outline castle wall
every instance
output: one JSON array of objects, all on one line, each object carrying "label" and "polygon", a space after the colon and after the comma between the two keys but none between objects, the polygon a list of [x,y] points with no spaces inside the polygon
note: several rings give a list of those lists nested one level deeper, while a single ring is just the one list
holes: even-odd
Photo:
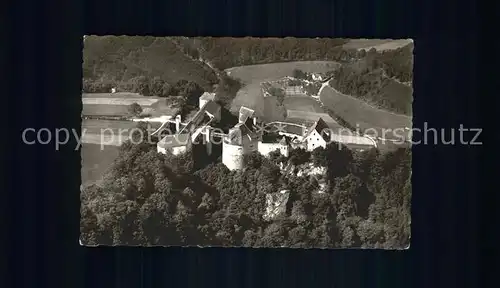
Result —
[{"label": "castle wall", "polygon": [[258,149],[259,153],[265,156],[266,156],[270,155],[268,154],[276,150],[279,150],[281,154],[285,156],[286,157],[288,157],[289,153],[289,151],[288,146],[282,145],[278,143],[265,143],[259,142],[258,145]]}]

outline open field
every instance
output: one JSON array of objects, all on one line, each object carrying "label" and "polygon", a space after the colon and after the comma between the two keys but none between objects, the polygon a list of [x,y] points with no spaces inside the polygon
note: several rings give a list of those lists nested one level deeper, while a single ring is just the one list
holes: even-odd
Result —
[{"label": "open field", "polygon": [[276,100],[270,99],[275,97],[268,97],[264,98],[261,87],[262,82],[272,81],[280,79],[286,76],[293,76],[293,70],[298,69],[307,72],[313,72],[322,73],[336,69],[341,65],[333,61],[300,61],[296,62],[273,63],[235,67],[224,70],[231,76],[241,80],[244,85],[238,92],[232,104],[231,111],[236,113],[241,106],[246,106],[255,110],[256,115],[269,121],[275,121],[284,120],[285,111],[281,108],[276,106]]},{"label": "open field", "polygon": [[[95,144],[100,145],[102,141],[108,145],[119,146],[125,141],[129,139],[131,133],[134,132],[134,129],[139,123],[130,121],[101,120],[91,119],[84,119],[82,122],[82,131],[85,129],[82,139],[83,143]],[[150,123],[151,131],[155,130],[161,126],[161,123]]]},{"label": "open field", "polygon": [[291,97],[285,97],[285,98],[283,102],[287,110],[302,111],[307,112],[324,113],[324,111],[320,104],[313,98],[309,96],[301,97],[293,96]]},{"label": "open field", "polygon": [[97,134],[101,131],[105,129],[112,129],[114,133],[118,133],[119,129],[131,129],[137,126],[137,122],[127,121],[104,120],[88,119],[82,119],[82,129],[86,129],[86,133],[93,134]]},{"label": "open field", "polygon": [[396,40],[390,39],[352,39],[347,43],[343,45],[343,48],[350,49],[356,49],[358,50],[363,49],[368,50],[374,47],[378,51],[390,50],[394,50],[407,45],[413,41],[410,39],[400,39]]},{"label": "open field", "polygon": [[[382,136],[382,129],[395,129],[397,128],[404,129],[405,127],[412,128],[412,118],[407,116],[393,113],[378,109],[370,105],[365,102],[354,97],[342,94],[329,86],[325,86],[320,93],[320,99],[326,108],[331,110],[337,115],[342,118],[352,126],[365,130],[371,128],[370,130],[375,130],[378,136]],[[387,133],[385,138],[398,139],[398,137],[392,133]],[[374,134],[370,133],[367,130],[367,134]],[[402,132],[398,132],[401,136]]]},{"label": "open field", "polygon": [[83,98],[82,101],[83,105],[122,105],[126,106],[135,103],[139,104],[141,107],[144,106],[150,106],[154,104],[159,101],[159,99],[151,98],[125,98],[112,97],[108,98]]},{"label": "open field", "polygon": [[153,117],[164,115],[173,115],[177,113],[177,109],[172,108],[170,104],[167,104],[165,98],[141,96],[135,93],[84,93],[82,96],[83,109],[82,110],[82,115],[87,116],[129,116],[128,106],[133,103],[137,103],[142,107],[144,112],[149,114]]},{"label": "open field", "polygon": [[121,99],[140,98],[154,98],[156,97],[143,96],[137,93],[127,92],[117,92],[115,93],[82,93],[82,98],[114,98]]},{"label": "open field", "polygon": [[85,116],[125,116],[129,114],[128,109],[128,107],[124,105],[104,105],[94,104],[86,105],[84,104],[82,108],[82,115]]},{"label": "open field", "polygon": [[308,112],[293,110],[289,110],[287,111],[287,115],[286,122],[290,119],[304,119],[302,120],[309,122],[307,123],[312,123],[316,122],[319,118],[322,118],[325,122],[334,124],[337,123],[329,114],[325,113]]},{"label": "open field", "polygon": [[324,73],[338,68],[340,64],[334,61],[297,61],[291,62],[274,63],[242,66],[229,68],[225,70],[231,77],[240,79],[245,84],[258,82],[278,80],[286,76],[293,76],[293,70],[296,69],[311,73]]},{"label": "open field", "polygon": [[101,179],[104,174],[112,164],[114,160],[118,155],[119,151],[117,146],[102,146],[105,148],[101,151],[101,146],[96,144],[83,144],[81,150],[82,163],[81,174],[82,180],[82,184],[89,184],[93,182]]}]

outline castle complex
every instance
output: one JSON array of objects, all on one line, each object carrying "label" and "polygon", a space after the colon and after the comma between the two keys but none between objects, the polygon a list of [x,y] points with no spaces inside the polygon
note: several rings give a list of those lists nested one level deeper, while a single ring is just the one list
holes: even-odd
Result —
[{"label": "castle complex", "polygon": [[266,133],[262,127],[266,127],[266,123],[260,123],[255,115],[254,110],[243,106],[239,109],[238,123],[226,133],[217,133],[211,124],[221,119],[221,107],[215,102],[213,93],[204,93],[199,100],[199,110],[189,122],[181,123],[180,115],[175,118],[175,134],[168,135],[160,140],[157,144],[157,151],[164,154],[168,151],[175,155],[185,152],[192,148],[193,143],[203,143],[208,155],[212,155],[213,145],[218,145],[213,141],[214,137],[222,137],[222,161],[230,171],[244,168],[244,155],[257,151],[265,156],[276,150],[287,158],[292,149],[301,148],[311,151],[319,147],[325,148],[330,141],[334,140],[354,149],[365,149],[377,146],[373,140],[363,136],[350,136],[336,135],[330,131],[328,125],[320,117],[309,129],[296,129],[297,124],[279,122],[283,126],[290,125],[291,130],[278,128],[274,134],[280,136],[265,140]]}]

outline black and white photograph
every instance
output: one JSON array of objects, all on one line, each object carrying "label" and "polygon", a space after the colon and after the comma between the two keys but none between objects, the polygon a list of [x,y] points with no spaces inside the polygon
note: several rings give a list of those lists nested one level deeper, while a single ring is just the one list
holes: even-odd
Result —
[{"label": "black and white photograph", "polygon": [[411,241],[412,153],[413,41],[408,39],[272,38],[109,36],[88,35],[83,37],[81,156],[81,199],[80,244],[86,246],[187,246],[202,247],[407,249]]}]

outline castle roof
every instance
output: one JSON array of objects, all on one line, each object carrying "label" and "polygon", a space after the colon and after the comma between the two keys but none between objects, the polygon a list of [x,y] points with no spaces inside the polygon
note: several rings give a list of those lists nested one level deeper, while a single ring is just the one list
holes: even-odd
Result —
[{"label": "castle roof", "polygon": [[255,111],[249,108],[242,106],[241,105],[239,112],[239,122],[242,123],[246,123],[246,122],[249,118],[253,117]]},{"label": "castle roof", "polygon": [[213,101],[208,101],[202,108],[203,110],[208,113],[212,115],[210,116],[214,116],[216,115],[220,112],[221,108],[217,103]]},{"label": "castle roof", "polygon": [[179,134],[188,133],[201,125],[207,112],[213,116],[221,109],[219,105],[213,101],[209,101],[200,109],[186,125],[179,133]]},{"label": "castle roof", "polygon": [[229,130],[228,136],[228,140],[229,140],[231,144],[237,144],[235,145],[241,144],[242,138],[246,137],[250,140],[258,138],[258,134],[251,129],[246,125],[243,123],[239,123]]},{"label": "castle roof", "polygon": [[328,132],[329,131],[329,127],[326,123],[322,118],[319,118],[310,128],[304,138],[305,139],[314,131],[315,131],[321,135],[326,142],[329,142],[330,140],[330,136]]},{"label": "castle roof", "polygon": [[289,139],[285,136],[283,136],[283,137],[279,142],[279,144],[288,146],[290,143]]}]

